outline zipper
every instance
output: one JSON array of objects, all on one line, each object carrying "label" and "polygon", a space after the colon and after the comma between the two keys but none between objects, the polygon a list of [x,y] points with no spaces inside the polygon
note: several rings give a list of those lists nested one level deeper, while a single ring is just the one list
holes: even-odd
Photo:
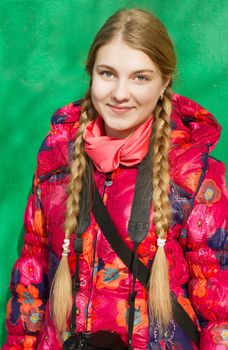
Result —
[{"label": "zipper", "polygon": [[[106,188],[111,186],[113,182],[112,177],[112,172],[108,173],[107,174],[104,183],[103,189],[102,192],[102,199],[104,199],[105,191],[106,193]],[[97,244],[97,233],[96,236],[94,240],[93,255],[93,264],[91,278],[90,282],[90,286],[92,287],[92,286],[93,282],[95,267],[96,246]],[[88,316],[89,311],[89,307],[91,300],[92,288],[91,288],[91,291],[89,295],[88,300],[86,311],[86,333],[88,330],[88,324],[89,314]]]},{"label": "zipper", "polygon": [[51,177],[52,175],[56,175],[58,173],[69,173],[69,167],[67,166],[61,166],[57,168],[43,175],[42,175],[38,178],[39,184]]},{"label": "zipper", "polygon": [[105,186],[104,187],[106,190],[106,187],[110,187],[111,186],[113,182],[112,177],[112,172],[109,172],[106,177],[105,182]]}]

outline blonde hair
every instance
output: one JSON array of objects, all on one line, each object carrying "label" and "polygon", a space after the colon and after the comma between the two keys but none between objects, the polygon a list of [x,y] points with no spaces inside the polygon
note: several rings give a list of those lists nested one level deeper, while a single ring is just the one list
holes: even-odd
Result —
[{"label": "blonde hair", "polygon": [[[176,57],[172,42],[163,24],[153,15],[146,11],[138,9],[120,10],[109,18],[95,37],[88,54],[86,69],[91,78],[98,49],[118,36],[127,44],[146,53],[157,66],[164,81],[169,83],[163,98],[159,100],[155,109],[152,136],[152,150],[151,159],[153,172],[152,173],[154,225],[157,238],[166,238],[171,218],[171,210],[168,196],[169,186],[169,167],[168,154],[170,139],[171,92],[170,88],[176,65]],[[75,142],[74,154],[71,166],[70,182],[68,188],[68,194],[65,227],[65,234],[67,239],[77,229],[77,218],[79,211],[79,197],[83,184],[83,178],[86,167],[86,160],[84,148],[83,134],[86,124],[97,116],[91,100],[91,92],[90,87],[86,94],[81,111],[80,124]],[[149,284],[149,300],[150,312],[154,322],[158,322],[162,327],[166,327],[172,317],[172,309],[169,284],[169,275],[167,259],[163,247],[158,247],[153,264]],[[72,287],[67,258],[63,256],[56,273],[51,294],[53,318],[57,328],[60,332],[66,329],[66,321],[70,314],[72,306]]]}]

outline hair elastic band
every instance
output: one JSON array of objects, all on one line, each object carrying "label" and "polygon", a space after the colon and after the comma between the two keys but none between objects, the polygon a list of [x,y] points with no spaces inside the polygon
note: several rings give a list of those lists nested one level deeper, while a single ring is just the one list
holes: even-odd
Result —
[{"label": "hair elastic band", "polygon": [[164,247],[166,242],[166,239],[158,238],[157,241],[157,246],[160,247]]},{"label": "hair elastic band", "polygon": [[70,239],[64,239],[64,242],[62,246],[63,249],[62,256],[68,256],[68,254],[70,251],[69,247],[70,245]]}]

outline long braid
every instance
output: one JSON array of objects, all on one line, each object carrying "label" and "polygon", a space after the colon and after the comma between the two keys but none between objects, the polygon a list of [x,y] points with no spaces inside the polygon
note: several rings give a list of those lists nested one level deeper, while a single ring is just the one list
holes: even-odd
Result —
[{"label": "long braid", "polygon": [[91,104],[90,93],[90,89],[86,96],[86,98],[83,104],[80,119],[80,125],[78,129],[76,138],[74,146],[74,150],[73,159],[70,170],[70,180],[68,188],[69,193],[67,201],[67,208],[65,224],[65,231],[67,236],[74,232],[78,225],[77,219],[79,212],[79,205],[80,193],[82,188],[83,182],[83,177],[87,164],[85,155],[84,146],[83,134],[86,125],[90,119],[89,116],[91,110],[90,106]]},{"label": "long braid", "polygon": [[[79,212],[79,200],[83,182],[83,176],[87,165],[85,156],[83,134],[86,124],[95,117],[95,112],[91,100],[91,93],[89,88],[81,108],[80,122],[74,146],[74,151],[73,158],[70,169],[70,181],[68,187],[68,196],[66,204],[65,234],[65,238],[69,239],[72,233],[76,230],[78,222],[77,219]],[[50,294],[52,315],[54,320],[55,325],[59,333],[63,332],[67,327],[67,319],[69,318],[72,308],[72,279],[70,274],[67,256],[62,256],[54,278]]]},{"label": "long braid", "polygon": [[[155,112],[155,120],[153,124],[152,147],[153,190],[153,208],[154,214],[153,221],[157,238],[166,239],[168,229],[170,224],[171,216],[171,210],[168,196],[169,188],[169,166],[168,153],[170,145],[171,125],[170,127],[171,103],[171,91],[169,87],[165,92],[163,100],[158,102]],[[158,324],[165,329],[172,318],[172,308],[169,281],[169,272],[168,263],[163,246],[159,246],[156,253],[153,264],[149,284],[149,303],[151,312],[151,316],[154,322]]]}]

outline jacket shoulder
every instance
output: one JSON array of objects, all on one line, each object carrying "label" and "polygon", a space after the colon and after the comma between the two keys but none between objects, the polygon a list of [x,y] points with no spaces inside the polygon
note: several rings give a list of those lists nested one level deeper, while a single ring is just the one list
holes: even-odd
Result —
[{"label": "jacket shoulder", "polygon": [[74,123],[79,121],[80,115],[81,106],[83,99],[72,102],[68,103],[68,104],[61,107],[56,110],[53,114],[51,118],[51,126],[53,127],[56,125],[62,124],[64,125]]},{"label": "jacket shoulder", "polygon": [[51,118],[51,122],[50,129],[45,138],[41,144],[38,154],[37,159],[37,166],[36,175],[38,182],[42,182],[45,178],[56,172],[63,171],[67,171],[72,155],[74,142],[79,123],[82,99],[77,101],[72,102],[64,106],[57,109],[53,114]]},{"label": "jacket shoulder", "polygon": [[208,160],[208,166],[207,171],[198,193],[197,196],[198,203],[205,204],[210,207],[216,203],[220,203],[224,205],[228,206],[228,191],[226,183],[226,169],[225,165],[222,161],[218,160],[211,156],[210,156]]}]

